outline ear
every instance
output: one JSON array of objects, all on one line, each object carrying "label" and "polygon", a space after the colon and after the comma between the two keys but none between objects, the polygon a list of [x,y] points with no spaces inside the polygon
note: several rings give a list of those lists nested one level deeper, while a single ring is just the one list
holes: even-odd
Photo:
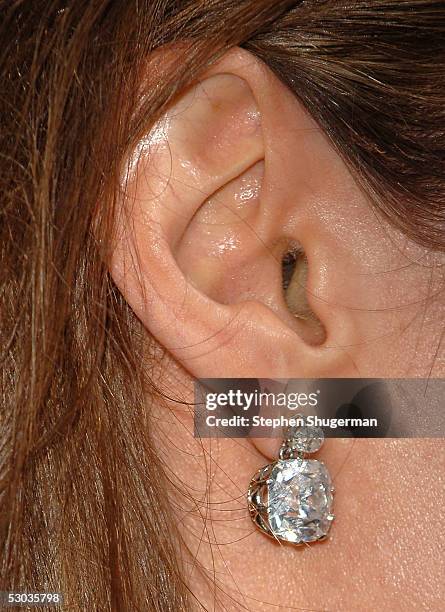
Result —
[{"label": "ear", "polygon": [[370,339],[370,329],[383,336],[401,322],[385,315],[376,318],[376,310],[385,312],[386,280],[369,275],[387,266],[389,247],[369,257],[373,243],[389,244],[387,235],[339,155],[290,90],[262,63],[245,50],[231,50],[182,96],[149,134],[130,163],[111,268],[114,280],[146,328],[193,377],[323,377],[376,375],[369,366],[373,358],[363,354],[363,343]]}]

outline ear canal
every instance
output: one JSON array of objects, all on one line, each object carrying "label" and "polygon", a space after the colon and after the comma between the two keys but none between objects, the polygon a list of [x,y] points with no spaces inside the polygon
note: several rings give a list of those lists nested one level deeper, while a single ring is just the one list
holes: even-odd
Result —
[{"label": "ear canal", "polygon": [[314,344],[320,344],[326,339],[326,333],[324,327],[310,306],[307,295],[308,267],[309,266],[307,257],[301,246],[296,243],[291,243],[284,255],[282,259],[282,277],[284,297],[287,306],[292,315],[299,319],[305,321],[308,329],[308,339]]}]

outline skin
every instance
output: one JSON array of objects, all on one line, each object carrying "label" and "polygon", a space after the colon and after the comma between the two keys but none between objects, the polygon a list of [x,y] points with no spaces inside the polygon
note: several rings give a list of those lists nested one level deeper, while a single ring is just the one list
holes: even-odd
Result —
[{"label": "skin", "polygon": [[[203,377],[317,378],[322,377],[443,377],[445,369],[442,339],[445,302],[442,290],[444,259],[411,242],[379,216],[339,155],[298,101],[264,65],[244,51],[234,49],[204,75],[200,83],[184,94],[148,137],[130,166],[111,269],[114,279],[163,354],[157,382],[169,397],[193,402],[193,379]],[[281,546],[254,529],[247,512],[245,497],[250,478],[257,469],[276,457],[278,439],[198,440],[193,437],[193,414],[189,407],[166,400],[153,405],[148,398],[153,425],[153,440],[171,478],[171,498],[183,542],[178,547],[190,588],[207,610],[439,610],[443,601],[443,537],[437,521],[443,502],[443,442],[436,440],[329,440],[316,457],[325,461],[336,482],[335,521],[328,541],[304,548]],[[286,296],[282,289],[281,259],[289,244],[298,244],[308,257],[300,266]]]}]

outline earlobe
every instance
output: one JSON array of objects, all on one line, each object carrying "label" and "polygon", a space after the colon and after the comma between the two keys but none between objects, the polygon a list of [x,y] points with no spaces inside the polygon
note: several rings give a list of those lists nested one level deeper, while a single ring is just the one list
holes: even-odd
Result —
[{"label": "earlobe", "polygon": [[[282,261],[294,241],[304,243],[306,238],[297,221],[305,211],[304,188],[294,189],[294,177],[288,177],[283,169],[291,161],[308,182],[308,152],[304,150],[304,141],[292,138],[296,130],[314,130],[314,124],[285,87],[263,64],[244,51],[231,52],[196,84],[186,92],[150,134],[135,172],[129,175],[126,196],[122,203],[124,214],[119,217],[125,226],[115,233],[120,237],[112,261],[112,272],[116,282],[140,319],[158,341],[195,377],[253,377],[325,376],[344,371],[349,357],[340,350],[323,351],[324,322],[315,315],[308,320],[309,302],[304,302],[305,288],[293,283],[293,304],[304,304],[305,313],[292,311],[283,288]],[[301,149],[292,149],[294,143],[301,144]]]}]

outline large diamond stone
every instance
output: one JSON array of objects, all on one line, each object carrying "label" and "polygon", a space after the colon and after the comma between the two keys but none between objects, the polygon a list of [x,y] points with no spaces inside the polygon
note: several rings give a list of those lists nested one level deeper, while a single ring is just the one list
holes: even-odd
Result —
[{"label": "large diamond stone", "polygon": [[280,539],[298,544],[311,542],[321,539],[327,535],[332,521],[334,517],[331,513],[333,500],[331,478],[326,466],[321,461],[297,458],[282,461],[278,461],[274,464],[267,481],[268,500],[267,505],[267,517],[270,530],[274,536]]}]

